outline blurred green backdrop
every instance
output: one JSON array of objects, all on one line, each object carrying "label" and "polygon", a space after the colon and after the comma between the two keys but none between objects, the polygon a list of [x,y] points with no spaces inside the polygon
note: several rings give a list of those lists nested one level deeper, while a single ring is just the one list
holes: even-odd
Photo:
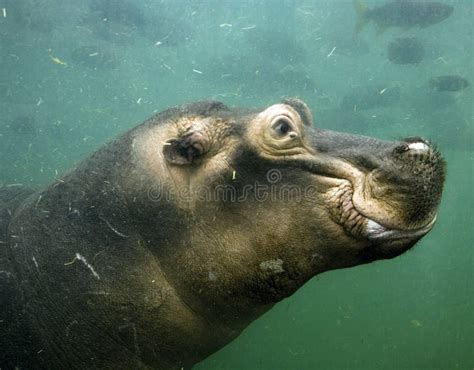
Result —
[{"label": "blurred green backdrop", "polygon": [[[454,7],[454,12],[446,21],[424,28],[389,28],[382,33],[370,24],[355,36],[356,13],[352,1],[241,0],[160,1],[146,0],[0,0],[0,185],[19,183],[35,186],[49,182],[109,140],[166,107],[199,99],[218,99],[230,105],[265,106],[288,96],[302,97],[314,111],[317,126],[387,138],[419,135],[432,139],[442,150],[448,162],[447,184],[436,227],[415,249],[396,259],[318,275],[291,298],[285,300],[253,324],[238,339],[194,368],[199,369],[470,369],[474,368],[473,201],[473,87],[455,91],[434,91],[429,81],[439,75],[456,75],[473,82],[473,1],[442,1]],[[396,64],[390,61],[387,49],[396,38],[416,38],[423,46],[423,59],[416,64]],[[384,1],[367,1],[369,7],[384,5]]]}]

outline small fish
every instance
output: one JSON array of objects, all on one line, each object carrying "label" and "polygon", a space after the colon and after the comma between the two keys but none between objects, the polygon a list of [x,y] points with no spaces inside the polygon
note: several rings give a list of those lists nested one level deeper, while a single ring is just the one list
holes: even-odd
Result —
[{"label": "small fish", "polygon": [[469,81],[463,77],[458,75],[443,75],[445,76],[440,76],[432,78],[429,82],[430,88],[435,91],[447,91],[451,92],[463,90],[469,86]]},{"label": "small fish", "polygon": [[387,50],[387,56],[390,61],[395,64],[417,64],[421,62],[424,58],[425,52],[424,48],[421,42],[417,39],[413,37],[407,38],[397,38],[389,43]]},{"label": "small fish", "polygon": [[50,59],[54,62],[53,63],[67,67],[67,63],[66,63],[58,58],[52,55],[49,55]]},{"label": "small fish", "polygon": [[386,29],[392,27],[397,27],[407,29],[414,27],[424,28],[438,23],[449,17],[453,12],[454,8],[449,5],[437,2],[428,2],[403,0],[393,1],[377,7],[369,8],[360,0],[354,0],[355,9],[358,17],[356,25],[355,34],[361,32],[365,25],[373,20],[377,26],[378,32],[381,33]]}]

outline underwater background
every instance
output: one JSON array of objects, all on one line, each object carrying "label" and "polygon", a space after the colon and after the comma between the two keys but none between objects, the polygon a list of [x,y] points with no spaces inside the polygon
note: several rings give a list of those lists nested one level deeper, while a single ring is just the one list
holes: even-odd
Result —
[{"label": "underwater background", "polygon": [[[142,122],[154,113],[174,105],[201,99],[218,99],[229,105],[263,107],[289,96],[299,96],[311,107],[318,127],[391,139],[422,135],[437,144],[447,160],[448,177],[436,227],[414,249],[393,260],[324,273],[312,279],[293,296],[283,301],[247,328],[238,339],[193,368],[200,370],[283,369],[474,369],[474,136],[473,95],[474,1],[442,0],[455,10],[446,20],[426,27],[377,27],[370,21],[361,31],[354,33],[358,16],[352,1],[233,0],[167,1],[149,0],[0,0],[0,185],[24,184],[35,187],[52,181],[104,143]],[[452,76],[463,83],[440,86],[438,76]],[[368,9],[384,6],[385,1],[366,1]]]}]

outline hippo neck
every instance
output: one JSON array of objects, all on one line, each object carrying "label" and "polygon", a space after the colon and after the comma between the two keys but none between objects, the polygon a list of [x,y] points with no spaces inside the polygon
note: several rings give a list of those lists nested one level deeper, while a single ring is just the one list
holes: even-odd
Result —
[{"label": "hippo neck", "polygon": [[[38,338],[45,355],[57,347],[65,350],[73,343],[76,351],[86,350],[91,343],[102,343],[106,346],[116,346],[116,352],[124,354],[113,361],[101,363],[102,368],[116,368],[120,367],[139,368],[143,362],[159,369],[172,367],[173,359],[166,349],[174,344],[178,348],[182,366],[188,366],[204,358],[236,337],[244,327],[229,327],[218,321],[211,321],[201,312],[196,311],[191,301],[166,274],[169,268],[167,259],[160,259],[152,252],[137,224],[129,222],[131,215],[125,198],[120,190],[110,188],[104,183],[102,196],[89,192],[89,186],[77,187],[76,176],[83,175],[80,170],[42,192],[35,194],[15,215],[11,224],[10,233],[20,236],[13,257],[18,268],[22,283],[22,294],[26,301],[35,302],[28,305],[28,314],[42,327],[48,328],[47,338],[60,338],[57,342],[43,342]],[[58,309],[53,317],[39,307],[50,307],[54,304]],[[102,329],[96,332],[87,330],[88,325]],[[178,343],[179,338],[188,338],[182,343]],[[160,239],[160,247],[168,241]],[[37,298],[35,288],[42,292]],[[95,176],[91,182],[100,183]],[[164,325],[168,325],[174,329],[169,331]],[[58,276],[62,282],[58,286]]]}]

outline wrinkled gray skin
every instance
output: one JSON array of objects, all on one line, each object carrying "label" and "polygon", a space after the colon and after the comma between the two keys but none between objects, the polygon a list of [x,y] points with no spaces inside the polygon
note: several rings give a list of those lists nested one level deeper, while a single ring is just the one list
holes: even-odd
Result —
[{"label": "wrinkled gray skin", "polygon": [[[38,192],[15,186],[0,188],[0,367],[27,369],[172,369],[189,368],[237,337],[245,327],[279,301],[293,293],[310,278],[325,271],[397,256],[413,246],[433,225],[444,181],[444,164],[439,154],[420,138],[389,142],[312,128],[312,114],[302,101],[291,99],[263,110],[230,109],[218,102],[202,102],[174,108],[157,115],[97,151],[70,172]],[[224,188],[235,193],[225,197],[214,191]],[[291,187],[297,193],[280,192]],[[179,196],[177,189],[188,189]]]}]

